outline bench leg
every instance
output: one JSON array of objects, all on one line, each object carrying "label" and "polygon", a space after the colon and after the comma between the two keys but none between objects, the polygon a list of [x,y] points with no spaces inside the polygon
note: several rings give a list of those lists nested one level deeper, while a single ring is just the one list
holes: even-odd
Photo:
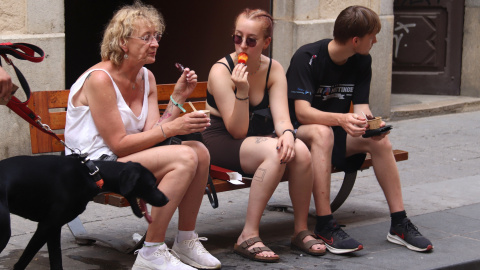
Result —
[{"label": "bench leg", "polygon": [[75,238],[77,244],[82,245],[91,245],[97,241],[101,242],[123,253],[133,253],[137,249],[141,248],[145,238],[146,232],[140,241],[134,244],[130,244],[123,241],[106,235],[98,234],[89,234],[84,227],[79,217],[77,217],[67,224],[72,234]]},{"label": "bench leg", "polygon": [[353,172],[345,173],[344,179],[341,187],[336,196],[330,205],[332,213],[336,211],[345,201],[348,197],[355,183],[356,178],[357,174],[357,170]]}]

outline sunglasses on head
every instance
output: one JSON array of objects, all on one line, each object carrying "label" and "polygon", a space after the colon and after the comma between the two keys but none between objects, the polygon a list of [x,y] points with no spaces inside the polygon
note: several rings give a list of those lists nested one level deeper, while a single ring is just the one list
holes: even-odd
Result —
[{"label": "sunglasses on head", "polygon": [[[249,47],[255,47],[257,43],[257,40],[253,38],[246,38],[246,45]],[[243,37],[239,35],[233,35],[232,38],[233,38],[233,42],[238,45],[242,44],[243,40]]]}]

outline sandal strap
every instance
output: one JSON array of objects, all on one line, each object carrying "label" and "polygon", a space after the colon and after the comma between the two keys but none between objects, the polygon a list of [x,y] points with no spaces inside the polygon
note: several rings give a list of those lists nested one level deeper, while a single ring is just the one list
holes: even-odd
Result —
[{"label": "sandal strap", "polygon": [[304,245],[310,249],[310,247],[311,249],[313,245],[319,244],[323,244],[324,243],[320,240],[316,239],[312,240],[311,240],[304,243]]},{"label": "sandal strap", "polygon": [[269,252],[273,251],[271,249],[265,246],[261,247],[255,247],[249,250],[248,251],[252,254],[257,254],[265,251]]},{"label": "sandal strap", "polygon": [[264,242],[259,238],[261,237],[253,237],[251,238],[246,240],[239,245],[244,249],[249,249],[247,248],[253,245],[258,242]]},{"label": "sandal strap", "polygon": [[303,239],[308,236],[311,236],[315,238],[315,236],[311,231],[305,230],[297,234],[297,236],[295,238],[299,240],[301,242],[303,242]]}]

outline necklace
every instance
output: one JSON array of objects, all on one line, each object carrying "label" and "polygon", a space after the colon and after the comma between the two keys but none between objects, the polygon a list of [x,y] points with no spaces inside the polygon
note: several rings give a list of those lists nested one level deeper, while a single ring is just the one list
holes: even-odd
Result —
[{"label": "necklace", "polygon": [[256,74],[259,70],[261,66],[262,61],[262,57],[260,56],[259,64],[257,70],[254,72],[247,74],[250,76],[252,76]]}]

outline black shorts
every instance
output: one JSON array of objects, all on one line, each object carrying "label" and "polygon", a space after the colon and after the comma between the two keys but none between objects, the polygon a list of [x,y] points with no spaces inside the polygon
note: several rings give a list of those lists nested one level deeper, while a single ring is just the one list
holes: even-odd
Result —
[{"label": "black shorts", "polygon": [[357,171],[362,165],[366,157],[365,153],[356,154],[348,157],[346,157],[346,142],[347,134],[345,130],[340,126],[332,127],[334,134],[334,145],[332,155],[332,163],[335,168],[343,171],[348,172]]}]

